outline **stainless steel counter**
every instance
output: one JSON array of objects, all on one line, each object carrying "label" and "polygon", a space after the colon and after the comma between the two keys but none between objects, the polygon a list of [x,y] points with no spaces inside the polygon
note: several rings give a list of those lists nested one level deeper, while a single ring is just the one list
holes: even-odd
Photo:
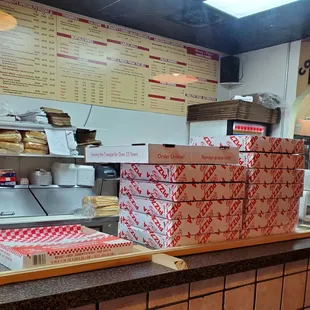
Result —
[{"label": "stainless steel counter", "polygon": [[10,217],[14,216],[19,217],[25,217],[46,216],[46,214],[31,193],[27,188],[0,188],[0,221],[2,217]]},{"label": "stainless steel counter", "polygon": [[48,215],[58,215],[71,214],[77,209],[82,207],[82,199],[86,196],[93,196],[95,195],[92,190],[92,188],[75,187],[65,188],[58,188],[31,187],[30,190],[44,209]]}]

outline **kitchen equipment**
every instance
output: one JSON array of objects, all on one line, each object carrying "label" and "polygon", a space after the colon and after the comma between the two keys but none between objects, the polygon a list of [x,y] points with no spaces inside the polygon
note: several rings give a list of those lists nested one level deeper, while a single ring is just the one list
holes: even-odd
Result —
[{"label": "kitchen equipment", "polygon": [[43,210],[38,203],[31,193],[28,188],[0,188],[0,198],[1,196],[0,205],[0,224],[2,218],[7,217],[21,217],[42,216],[47,216]]},{"label": "kitchen equipment", "polygon": [[96,166],[95,169],[95,179],[96,177],[95,186],[95,191],[97,195],[118,196],[119,182],[115,169],[109,166]]},{"label": "kitchen equipment", "polygon": [[54,184],[61,186],[73,186],[77,185],[77,168],[75,164],[59,163],[57,162],[52,165],[52,172],[53,176]]},{"label": "kitchen equipment", "polygon": [[45,186],[52,185],[52,175],[50,171],[47,171],[43,169],[42,169],[34,171],[30,175],[30,183],[33,185]]},{"label": "kitchen equipment", "polygon": [[77,185],[82,186],[90,186],[90,187],[94,186],[95,180],[95,170],[93,166],[82,165],[78,165],[77,168]]}]

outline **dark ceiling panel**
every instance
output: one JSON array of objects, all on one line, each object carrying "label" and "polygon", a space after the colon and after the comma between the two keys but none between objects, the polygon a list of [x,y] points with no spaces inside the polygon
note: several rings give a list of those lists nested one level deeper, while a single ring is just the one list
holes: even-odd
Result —
[{"label": "dark ceiling panel", "polygon": [[38,0],[38,2],[72,12],[155,34],[205,47],[229,54],[236,54],[304,38],[310,36],[310,0],[301,0],[288,5],[254,15],[240,19],[234,18],[205,5],[202,0],[78,0]]}]

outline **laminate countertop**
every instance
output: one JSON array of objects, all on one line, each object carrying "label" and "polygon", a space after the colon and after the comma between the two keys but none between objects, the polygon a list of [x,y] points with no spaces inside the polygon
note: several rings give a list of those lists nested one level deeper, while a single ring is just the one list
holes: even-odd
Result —
[{"label": "laminate countertop", "polygon": [[[150,262],[94,271],[71,275],[0,286],[0,310],[25,309],[29,310],[36,309],[68,309],[85,305],[159,289],[212,278],[290,262],[310,258],[310,238],[265,245],[188,256],[182,257],[188,265],[188,270],[178,271]],[[5,271],[6,267],[0,266],[0,270]]]}]

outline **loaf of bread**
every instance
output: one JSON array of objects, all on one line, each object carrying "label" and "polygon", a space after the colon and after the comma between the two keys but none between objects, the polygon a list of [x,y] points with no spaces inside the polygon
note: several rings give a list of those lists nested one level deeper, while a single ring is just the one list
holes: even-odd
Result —
[{"label": "loaf of bread", "polygon": [[0,141],[0,149],[4,149],[9,151],[13,153],[19,153],[23,152],[24,148],[24,147],[23,143],[16,143],[10,142]]},{"label": "loaf of bread", "polygon": [[44,132],[34,131],[26,131],[24,134],[24,140],[25,138],[34,139],[42,140],[46,142],[47,142],[47,138],[45,133]]},{"label": "loaf of bread", "polygon": [[48,152],[48,146],[43,144],[36,143],[30,142],[25,142],[24,144],[24,148],[27,149],[38,150],[46,152]]},{"label": "loaf of bread", "polygon": [[21,133],[15,130],[0,130],[0,141],[9,142],[17,143],[21,142],[22,138]]},{"label": "loaf of bread", "polygon": [[94,206],[96,208],[108,207],[113,206],[118,206],[118,197],[114,196],[87,196],[83,198],[82,203],[83,206],[90,204]]},{"label": "loaf of bread", "polygon": [[36,138],[30,138],[24,137],[23,140],[24,144],[26,142],[34,143],[38,144],[47,145],[47,141],[38,139]]}]

